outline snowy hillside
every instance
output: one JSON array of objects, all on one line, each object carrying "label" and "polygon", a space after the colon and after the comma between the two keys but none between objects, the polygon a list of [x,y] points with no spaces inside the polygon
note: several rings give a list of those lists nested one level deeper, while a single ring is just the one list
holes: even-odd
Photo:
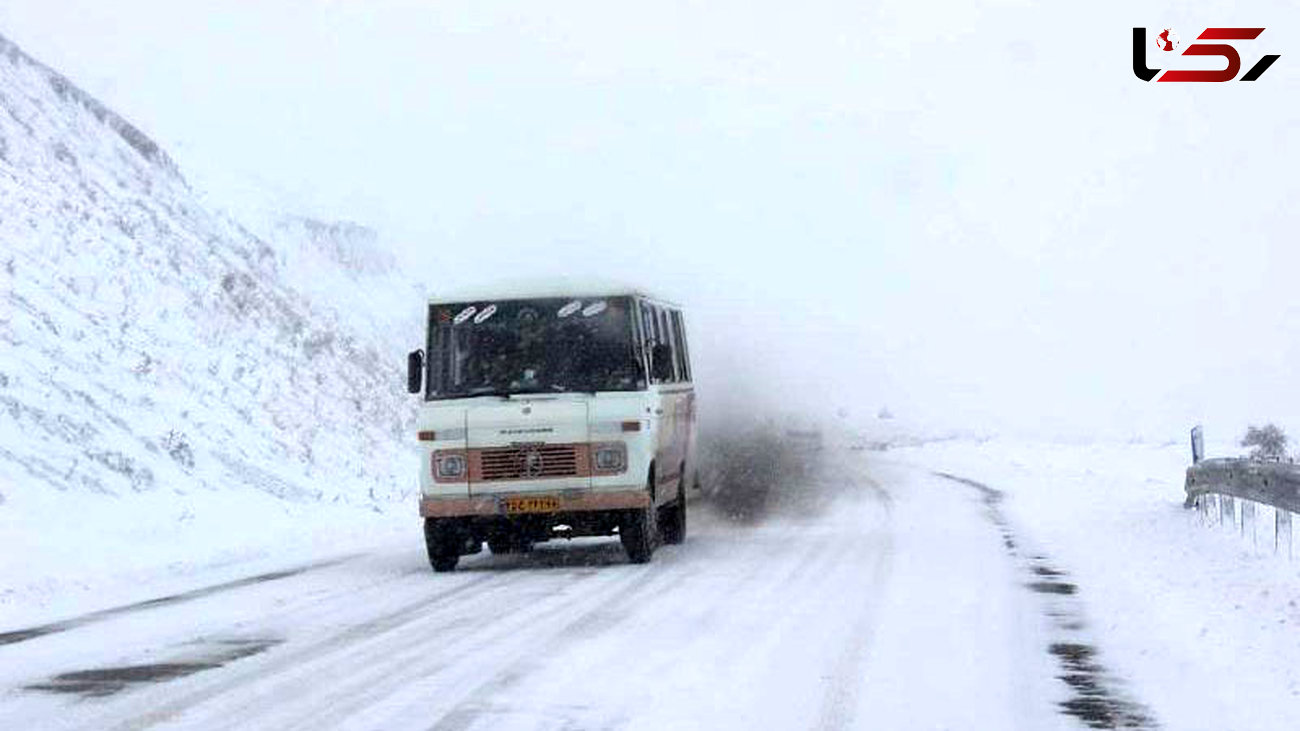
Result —
[{"label": "snowy hillside", "polygon": [[[73,514],[166,507],[166,520],[202,518],[201,505],[222,504],[251,493],[289,504],[390,505],[414,488],[415,470],[407,432],[415,403],[403,392],[402,356],[412,337],[399,326],[419,308],[393,309],[393,300],[410,296],[412,285],[401,280],[373,233],[355,224],[289,218],[257,234],[205,206],[166,153],[135,127],[0,36],[0,344],[0,518],[9,537],[50,530]],[[356,291],[387,293],[357,299]]]},{"label": "snowy hillside", "polygon": [[281,280],[339,321],[344,329],[368,335],[378,346],[400,355],[390,366],[404,364],[402,356],[422,341],[425,283],[403,279],[397,258],[374,229],[351,221],[328,221],[276,211],[263,210],[256,213],[246,211],[237,220],[266,240],[273,241]]}]

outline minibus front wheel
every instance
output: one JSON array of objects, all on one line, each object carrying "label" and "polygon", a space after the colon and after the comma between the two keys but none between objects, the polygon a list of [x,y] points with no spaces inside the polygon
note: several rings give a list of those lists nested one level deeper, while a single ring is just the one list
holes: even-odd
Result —
[{"label": "minibus front wheel", "polygon": [[432,518],[426,518],[424,524],[424,533],[427,550],[430,563],[435,572],[449,572],[455,569],[459,560],[463,538],[458,526],[451,521]]},{"label": "minibus front wheel", "polygon": [[651,497],[649,505],[645,508],[629,510],[624,515],[619,524],[620,539],[631,563],[648,563],[651,559],[658,536],[657,516],[658,508],[654,505],[653,490],[654,475],[652,470],[647,489]]},{"label": "minibus front wheel", "polygon": [[665,544],[680,544],[684,542],[686,535],[687,511],[685,483],[685,463],[681,468],[676,499],[666,510],[659,527]]}]

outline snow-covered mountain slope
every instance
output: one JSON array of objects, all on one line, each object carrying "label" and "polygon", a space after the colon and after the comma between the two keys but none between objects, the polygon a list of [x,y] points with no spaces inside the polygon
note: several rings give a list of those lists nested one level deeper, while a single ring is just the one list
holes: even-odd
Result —
[{"label": "snow-covered mountain slope", "polygon": [[418,337],[417,307],[394,310],[391,302],[358,297],[357,292],[386,292],[393,301],[412,292],[372,232],[355,224],[289,218],[255,233],[204,204],[166,153],[138,129],[0,36],[0,512],[84,510],[92,497],[260,491],[285,501],[365,504],[395,500],[414,488],[415,464],[408,431],[414,403],[403,391],[402,354]]}]

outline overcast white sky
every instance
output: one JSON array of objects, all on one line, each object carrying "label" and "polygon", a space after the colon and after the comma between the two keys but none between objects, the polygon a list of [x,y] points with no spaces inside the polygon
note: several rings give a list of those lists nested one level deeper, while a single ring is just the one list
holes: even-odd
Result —
[{"label": "overcast white sky", "polygon": [[[373,224],[427,268],[430,284],[541,273],[601,274],[639,281],[687,304],[706,386],[734,406],[733,379],[772,384],[829,412],[841,406],[864,417],[886,403],[900,415],[937,424],[1046,432],[1179,438],[1196,419],[1223,433],[1266,418],[1300,428],[1300,309],[1296,198],[1300,13],[1287,3],[1133,3],[609,2],[170,2],[158,0],[36,0],[0,5],[0,31],[129,117],[166,145],[191,177],[234,200],[247,179],[296,208]],[[1208,25],[1268,27],[1260,40],[1240,44],[1245,68],[1265,52],[1283,56],[1257,83],[1143,84],[1130,71],[1130,28],[1172,26],[1188,44]],[[1150,47],[1152,67],[1186,62]]]}]

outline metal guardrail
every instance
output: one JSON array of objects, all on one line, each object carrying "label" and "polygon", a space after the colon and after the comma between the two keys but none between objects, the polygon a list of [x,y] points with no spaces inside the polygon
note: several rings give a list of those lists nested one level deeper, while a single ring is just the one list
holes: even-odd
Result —
[{"label": "metal guardrail", "polygon": [[1268,462],[1236,458],[1200,459],[1186,470],[1184,507],[1200,510],[1204,523],[1239,528],[1243,536],[1249,534],[1252,542],[1257,542],[1255,519],[1257,505],[1271,506],[1274,510],[1273,539],[1274,552],[1285,552],[1289,556],[1293,555],[1292,513],[1300,513],[1300,464]]},{"label": "metal guardrail", "polygon": [[1224,495],[1265,504],[1294,513],[1300,513],[1300,465],[1287,463],[1262,462],[1245,459],[1206,459],[1189,467],[1186,472],[1185,489],[1187,496],[1185,507],[1193,507],[1198,496],[1211,494]]}]

